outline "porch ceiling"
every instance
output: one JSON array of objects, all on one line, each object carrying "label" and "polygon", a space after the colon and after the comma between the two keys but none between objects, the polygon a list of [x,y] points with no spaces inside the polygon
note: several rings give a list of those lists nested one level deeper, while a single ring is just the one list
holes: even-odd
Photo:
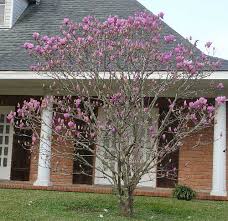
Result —
[{"label": "porch ceiling", "polygon": [[45,93],[45,89],[43,86],[43,85],[48,82],[44,80],[23,80],[3,79],[5,80],[0,80],[0,95],[44,95]]}]

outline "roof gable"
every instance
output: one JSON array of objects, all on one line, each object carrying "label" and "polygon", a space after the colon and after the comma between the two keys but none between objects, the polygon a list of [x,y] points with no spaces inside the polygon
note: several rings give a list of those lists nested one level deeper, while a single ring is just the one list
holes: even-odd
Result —
[{"label": "roof gable", "polygon": [[[60,24],[65,16],[75,21],[81,21],[82,18],[88,15],[93,15],[100,19],[104,19],[110,15],[117,15],[121,17],[126,17],[133,14],[138,11],[146,10],[145,7],[135,0],[69,0],[42,0],[39,5],[32,4],[28,7],[12,29],[6,30],[0,30],[0,70],[28,70],[28,68],[32,63],[32,61],[28,54],[21,47],[25,42],[31,40],[32,32],[38,32],[42,34],[53,35],[58,32]],[[184,38],[164,23],[164,32],[174,34],[180,43],[189,44]],[[228,61],[227,63],[226,70],[228,70]]]}]

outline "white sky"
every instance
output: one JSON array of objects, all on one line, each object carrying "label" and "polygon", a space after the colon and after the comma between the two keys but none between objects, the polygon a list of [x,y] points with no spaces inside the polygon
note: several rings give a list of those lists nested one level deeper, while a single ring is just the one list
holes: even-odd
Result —
[{"label": "white sky", "polygon": [[204,50],[204,44],[208,41],[212,41],[215,48],[215,56],[221,58],[228,59],[228,0],[166,0],[137,0],[155,14],[157,14],[162,11],[165,13],[164,21],[176,31],[184,37],[192,36],[194,40],[200,40],[200,44],[197,46],[202,50]]}]

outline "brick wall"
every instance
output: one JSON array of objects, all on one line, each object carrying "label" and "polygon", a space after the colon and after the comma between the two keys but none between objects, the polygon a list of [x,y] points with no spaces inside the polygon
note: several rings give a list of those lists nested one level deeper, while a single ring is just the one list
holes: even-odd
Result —
[{"label": "brick wall", "polygon": [[[198,191],[210,192],[212,187],[212,177],[213,155],[213,128],[208,128],[203,130],[199,133],[193,135],[185,139],[183,147],[179,150],[179,166],[178,183],[187,185]],[[53,148],[52,168],[51,177],[51,181],[55,184],[72,184],[72,180],[73,162],[72,157],[68,157],[60,154],[57,154],[59,149],[67,147],[57,147],[56,144]],[[30,181],[35,181],[37,174],[37,161],[38,157],[36,152],[32,152],[31,160]],[[228,176],[228,160],[227,161],[227,178]],[[68,154],[71,151],[67,150]],[[228,139],[228,133],[227,136]]]},{"label": "brick wall", "polygon": [[[72,184],[72,180],[73,162],[71,152],[72,152],[72,148],[68,145],[64,146],[64,147],[56,145],[54,140],[54,144],[52,148],[52,152],[51,171],[51,182],[54,184],[60,184],[58,185],[65,184]],[[28,179],[32,182],[35,182],[37,178],[38,162],[39,155],[38,154],[39,148],[37,145],[32,152],[31,154],[30,175],[30,179]],[[63,148],[67,150],[65,150],[61,149]]]},{"label": "brick wall", "polygon": [[31,151],[31,155],[30,158],[31,156],[30,167],[30,172],[29,179],[31,182],[35,182],[37,178],[38,162],[39,155],[38,154],[38,148],[36,147],[35,146],[32,152]]},{"label": "brick wall", "polygon": [[[185,139],[183,148],[180,150],[179,157],[179,172],[178,183],[187,185],[199,191],[206,191],[210,192],[212,187],[212,180],[213,158],[213,128],[208,128],[199,133]],[[197,142],[200,137],[201,143],[199,146],[194,148],[194,146]],[[228,187],[228,159],[227,161],[227,189]],[[228,143],[228,131],[227,134],[227,145]],[[227,120],[227,127],[228,125],[228,118]],[[227,154],[227,160],[228,158],[228,152]]]},{"label": "brick wall", "polygon": [[[210,192],[212,183],[212,170],[213,148],[213,128],[208,128],[199,133],[185,139],[184,144],[182,148],[179,153],[179,172],[178,183],[187,185],[198,191],[203,191]],[[55,144],[52,150],[52,162],[51,181],[55,184],[72,184],[72,180],[73,162],[71,155],[67,156],[62,154],[61,148],[69,148],[65,151],[70,154],[72,150],[69,145],[62,147]],[[31,156],[30,181],[35,182],[37,175],[37,162],[38,158],[37,149],[36,147]],[[199,142],[200,143],[198,146],[194,146]]]},{"label": "brick wall", "polygon": [[[178,181],[180,184],[184,184],[190,186],[196,190],[201,191],[205,191],[209,192],[211,190],[212,176],[212,168],[213,148],[213,144],[212,140],[213,136],[213,128],[207,128],[199,134],[189,137],[185,139],[183,147],[180,151],[179,156],[179,176]],[[72,184],[72,180],[73,162],[71,155],[67,156],[62,154],[61,148],[69,148],[65,151],[70,154],[72,150],[68,144],[64,147],[55,145],[52,149],[52,162],[51,181],[55,184]],[[30,181],[34,182],[37,177],[38,148],[35,148],[31,156]],[[199,146],[193,147],[199,140],[199,138],[201,142]]]},{"label": "brick wall", "polygon": [[74,152],[73,144],[67,143],[69,144],[63,145],[65,146],[60,146],[56,144],[53,145],[52,150],[52,163],[51,168],[52,166],[51,175],[51,181],[56,184],[72,184],[73,161],[72,157],[73,150]]},{"label": "brick wall", "polygon": [[179,172],[178,183],[187,185],[197,190],[211,191],[212,175],[212,170],[213,148],[213,128],[208,128],[199,133],[185,139],[184,144],[179,153]]}]

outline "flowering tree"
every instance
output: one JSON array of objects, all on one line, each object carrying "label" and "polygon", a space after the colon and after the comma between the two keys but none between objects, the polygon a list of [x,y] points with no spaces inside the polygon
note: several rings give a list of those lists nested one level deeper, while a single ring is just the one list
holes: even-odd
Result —
[{"label": "flowering tree", "polygon": [[[77,160],[88,167],[95,167],[87,160],[89,155],[96,158],[96,174],[110,181],[119,200],[121,215],[130,216],[133,212],[133,192],[139,183],[152,180],[157,169],[163,171],[160,176],[172,176],[177,169],[171,167],[168,172],[161,168],[161,162],[166,156],[182,147],[184,138],[205,128],[211,126],[214,117],[215,105],[202,96],[204,92],[199,86],[199,81],[207,77],[220,63],[211,61],[209,57],[199,52],[194,44],[177,44],[174,36],[168,33],[163,34],[162,25],[163,12],[157,16],[145,13],[138,13],[125,19],[114,16],[102,22],[93,17],[85,17],[81,23],[76,23],[65,17],[59,36],[42,36],[38,33],[33,33],[34,43],[25,43],[24,46],[30,55],[34,57],[37,61],[31,68],[41,74],[45,74],[53,80],[49,87],[49,96],[40,100],[31,99],[18,106],[17,112],[11,112],[8,117],[20,129],[33,131],[32,142],[32,148],[36,148],[35,143],[43,138],[39,136],[41,122],[41,111],[49,106],[49,102],[53,104],[52,137],[53,148],[61,146],[55,153],[62,157]],[[226,98],[222,96],[216,98],[217,105],[223,103]],[[205,45],[209,51],[211,43]],[[82,166],[81,173],[87,174]]]}]

